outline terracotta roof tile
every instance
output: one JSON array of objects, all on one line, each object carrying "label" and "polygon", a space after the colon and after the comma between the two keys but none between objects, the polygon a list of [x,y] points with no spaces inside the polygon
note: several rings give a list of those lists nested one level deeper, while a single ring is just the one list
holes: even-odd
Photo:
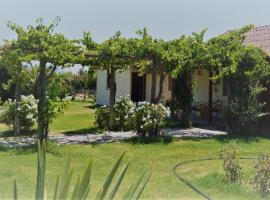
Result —
[{"label": "terracotta roof tile", "polygon": [[256,27],[245,34],[246,36],[244,42],[244,44],[249,45],[253,45],[257,47],[262,49],[263,50],[269,55],[270,55],[270,25],[266,25],[264,26],[260,26]]}]

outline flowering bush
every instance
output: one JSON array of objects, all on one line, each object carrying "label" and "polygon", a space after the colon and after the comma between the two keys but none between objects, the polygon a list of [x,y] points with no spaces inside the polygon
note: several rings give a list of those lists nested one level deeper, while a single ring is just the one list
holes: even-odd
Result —
[{"label": "flowering bush", "polygon": [[109,108],[107,106],[103,106],[95,110],[95,122],[98,127],[102,130],[108,130],[109,128]]},{"label": "flowering bush", "polygon": [[270,194],[270,155],[268,154],[263,154],[265,155],[261,155],[257,160],[255,167],[255,174],[253,182],[256,189],[264,195]]},{"label": "flowering bush", "polygon": [[114,126],[116,130],[130,130],[132,127],[130,123],[128,122],[130,122],[129,118],[133,115],[135,107],[134,103],[130,100],[129,96],[124,97],[120,96],[116,101],[114,107],[114,117],[115,123],[114,121]]},{"label": "flowering bush", "polygon": [[22,94],[21,103],[20,101],[16,107],[16,102],[15,100],[13,101],[10,99],[4,103],[0,112],[0,121],[9,125],[13,125],[16,113],[19,117],[21,121],[21,128],[25,130],[28,130],[36,124],[37,120],[37,101],[34,97],[33,95],[27,96],[23,96]]},{"label": "flowering bush", "polygon": [[151,104],[147,102],[139,102],[131,119],[134,123],[134,128],[137,132],[142,134],[142,136],[148,136],[151,138],[155,138],[159,135],[160,129],[164,126],[166,115],[167,117],[170,115],[170,111],[166,107],[161,104]]},{"label": "flowering bush", "polygon": [[[114,108],[114,121],[113,130],[134,130],[138,133],[140,133],[144,136],[148,136],[153,138],[157,136],[164,124],[166,116],[170,115],[170,110],[161,104],[151,104],[147,102],[139,102],[137,105],[132,102],[128,96],[126,97],[119,97],[116,101]],[[95,111],[95,120],[98,127],[102,130],[109,130],[109,108],[106,106],[102,106]]]}]

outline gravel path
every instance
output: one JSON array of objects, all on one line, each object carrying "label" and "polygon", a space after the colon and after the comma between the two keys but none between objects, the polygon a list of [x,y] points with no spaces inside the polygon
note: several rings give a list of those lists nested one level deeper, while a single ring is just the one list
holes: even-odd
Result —
[{"label": "gravel path", "polygon": [[[126,140],[136,136],[136,133],[129,131],[131,132],[106,132],[102,134],[97,134],[69,135],[65,135],[61,134],[57,135],[49,136],[49,139],[54,141],[59,144],[96,144],[109,143]],[[162,129],[163,134],[170,135],[176,138],[185,137],[210,137],[220,135],[226,135],[226,132],[210,130],[197,128],[193,128],[189,129]],[[0,138],[0,146],[9,147],[22,147],[31,145],[35,144],[35,137],[21,136],[23,137],[4,137]]]}]

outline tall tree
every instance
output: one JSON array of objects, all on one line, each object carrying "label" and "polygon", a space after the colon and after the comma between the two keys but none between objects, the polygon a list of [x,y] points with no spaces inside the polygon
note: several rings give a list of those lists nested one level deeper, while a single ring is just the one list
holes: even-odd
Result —
[{"label": "tall tree", "polygon": [[31,25],[26,28],[20,26],[13,23],[9,23],[9,27],[16,32],[17,36],[17,41],[18,47],[22,51],[27,55],[27,61],[38,61],[39,65],[38,72],[38,106],[38,128],[37,135],[38,139],[42,140],[48,136],[49,116],[46,95],[46,90],[47,80],[50,79],[53,74],[58,67],[62,68],[72,66],[74,55],[79,50],[79,46],[75,45],[74,41],[68,40],[63,34],[54,33],[54,29],[58,24],[61,19],[57,18],[50,24],[46,26],[41,18],[36,21],[36,25]]},{"label": "tall tree", "polygon": [[108,87],[110,91],[109,101],[110,109],[110,128],[113,128],[113,121],[114,116],[113,111],[113,107],[115,102],[116,88],[116,72],[121,72],[128,68],[136,65],[136,61],[139,61],[135,57],[135,47],[132,45],[136,45],[133,40],[122,37],[120,31],[118,31],[111,37],[107,40],[100,44],[95,46],[89,34],[85,34],[84,40],[83,42],[88,50],[85,54],[86,62],[84,59],[80,59],[84,62],[84,65],[90,65],[95,68],[103,70],[106,70],[108,79]]}]

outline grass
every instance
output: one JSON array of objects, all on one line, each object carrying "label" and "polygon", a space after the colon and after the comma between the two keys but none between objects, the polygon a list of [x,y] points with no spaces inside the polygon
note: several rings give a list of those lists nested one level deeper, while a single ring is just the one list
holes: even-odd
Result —
[{"label": "grass", "polygon": [[[114,162],[123,151],[127,151],[127,156],[125,161],[130,160],[132,161],[124,183],[120,189],[120,192],[117,197],[121,199],[123,192],[127,190],[128,186],[136,180],[135,178],[140,175],[145,167],[151,167],[153,173],[149,183],[144,192],[141,198],[152,199],[202,199],[198,195],[176,178],[173,173],[173,167],[179,162],[186,160],[203,157],[216,156],[223,145],[231,141],[218,138],[197,140],[189,139],[178,140],[169,144],[157,143],[144,145],[142,144],[134,144],[126,142],[122,143],[95,145],[75,145],[58,147],[59,154],[47,154],[47,177],[46,181],[48,198],[52,195],[57,174],[62,174],[68,150],[72,151],[72,164],[75,170],[76,174],[82,174],[90,159],[94,158],[94,174],[92,181],[92,191],[96,194],[98,187],[100,187]],[[16,177],[18,186],[18,192],[22,199],[28,199],[33,197],[36,172],[36,155],[34,151],[10,150],[0,152],[0,199],[11,199],[13,182]],[[249,185],[242,185],[226,184],[223,179],[222,164],[220,161],[206,161],[204,162],[189,164],[177,171],[185,175],[186,178],[206,192],[215,199],[259,199],[259,196],[251,189]],[[251,141],[241,140],[240,142],[241,154],[244,156],[257,155],[261,152],[269,152],[270,148],[270,140],[260,138],[260,139]],[[254,160],[241,162],[246,174],[245,178],[250,179],[254,164]]]},{"label": "grass", "polygon": [[[151,167],[153,174],[142,196],[145,199],[203,199],[188,187],[177,179],[173,173],[173,169],[176,164],[182,161],[207,157],[217,156],[223,145],[232,142],[232,139],[224,137],[204,139],[187,139],[175,140],[171,143],[165,145],[161,142],[146,144],[135,143],[131,141],[119,143],[96,145],[85,145],[53,146],[50,153],[47,154],[47,170],[46,185],[48,198],[51,199],[57,175],[61,175],[65,164],[68,151],[72,151],[72,166],[74,167],[75,175],[82,174],[90,159],[94,159],[94,165],[91,191],[95,194],[102,185],[107,174],[118,157],[123,151],[127,151],[127,155],[124,162],[131,160],[131,164],[119,193],[115,198],[120,199],[128,188],[142,172],[147,167]],[[254,161],[241,161],[245,174],[243,184],[228,184],[224,181],[224,177],[221,161],[202,161],[204,162],[190,163],[177,169],[177,173],[183,175],[195,185],[215,199],[260,199],[260,197],[252,188],[250,182],[253,173]],[[13,183],[16,178],[17,181],[19,199],[28,199],[34,198],[36,173],[36,154],[35,149],[15,149],[9,150],[0,148],[0,199],[12,199]],[[80,102],[76,101],[70,103],[68,110],[56,120],[53,123],[50,128],[52,134],[65,133],[63,134],[91,132],[95,130],[93,111],[90,107],[90,102]],[[270,151],[270,140],[263,138],[257,138],[249,139],[245,138],[239,139],[240,151],[242,156],[256,156],[261,153]],[[7,127],[0,124],[0,130],[6,130]],[[73,186],[77,178],[73,176]]]},{"label": "grass", "polygon": [[95,131],[96,129],[94,125],[94,116],[93,114],[94,110],[92,109],[92,105],[90,102],[86,101],[87,102],[81,101],[70,101],[69,104],[68,108],[63,115],[53,121],[53,122],[50,126],[50,133],[53,134],[62,133],[69,134],[73,134],[90,133]]},{"label": "grass", "polygon": [[[91,102],[87,101],[86,102],[82,101],[70,101],[67,110],[56,119],[53,122],[50,126],[50,134],[57,134],[61,133],[66,134],[79,134],[90,133],[96,131],[96,129],[94,125],[94,116]],[[12,128],[0,123],[0,134],[1,132],[7,135],[12,135]]]}]

